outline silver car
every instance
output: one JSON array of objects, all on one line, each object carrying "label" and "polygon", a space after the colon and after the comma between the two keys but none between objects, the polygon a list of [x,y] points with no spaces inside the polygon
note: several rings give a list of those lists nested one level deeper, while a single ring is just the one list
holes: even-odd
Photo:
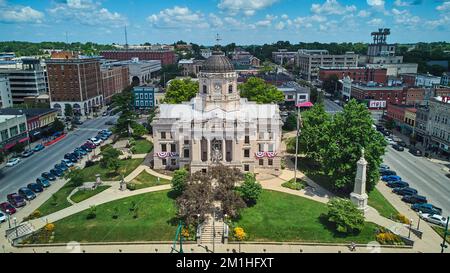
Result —
[{"label": "silver car", "polygon": [[437,225],[443,226],[445,227],[447,222],[447,218],[440,215],[434,214],[430,214],[424,213],[419,215],[421,216],[420,217],[426,221]]}]

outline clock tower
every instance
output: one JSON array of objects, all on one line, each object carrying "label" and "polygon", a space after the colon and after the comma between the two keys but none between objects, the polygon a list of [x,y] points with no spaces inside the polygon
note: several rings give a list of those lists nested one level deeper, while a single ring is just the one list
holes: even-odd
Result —
[{"label": "clock tower", "polygon": [[225,110],[232,110],[239,104],[240,98],[237,88],[237,74],[235,71],[233,66],[230,61],[222,52],[215,50],[211,56],[205,62],[199,76],[199,94],[204,102],[206,107],[209,108],[219,107]]}]

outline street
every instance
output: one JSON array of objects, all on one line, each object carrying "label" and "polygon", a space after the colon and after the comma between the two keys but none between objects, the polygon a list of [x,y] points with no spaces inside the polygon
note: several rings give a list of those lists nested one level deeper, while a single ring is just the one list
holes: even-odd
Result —
[{"label": "street", "polygon": [[340,112],[342,112],[343,108],[339,105],[332,101],[326,98],[324,98],[324,102],[325,110],[327,113],[334,114]]},{"label": "street", "polygon": [[444,165],[432,162],[424,157],[416,157],[409,153],[407,149],[401,153],[389,146],[384,157],[384,163],[390,166],[392,170],[396,171],[399,176],[405,181],[409,183],[410,187],[414,188],[418,190],[418,194],[427,197],[428,202],[438,207],[442,208],[444,217],[450,215],[450,179],[445,176],[447,172]]},{"label": "street", "polygon": [[60,163],[66,153],[72,152],[77,147],[81,146],[88,138],[95,137],[99,130],[111,127],[104,124],[109,120],[114,120],[118,117],[113,116],[113,117],[108,116],[106,117],[99,117],[95,119],[87,120],[74,131],[69,132],[67,136],[57,143],[45,148],[45,149],[34,154],[28,158],[21,158],[21,162],[15,166],[3,168],[0,172],[0,203],[5,201],[7,194],[16,192],[21,187],[33,182],[44,172],[51,170],[55,164]]}]

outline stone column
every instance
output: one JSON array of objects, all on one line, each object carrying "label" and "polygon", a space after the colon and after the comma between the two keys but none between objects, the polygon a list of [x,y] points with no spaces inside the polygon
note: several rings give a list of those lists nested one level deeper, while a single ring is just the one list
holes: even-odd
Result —
[{"label": "stone column", "polygon": [[350,198],[353,203],[361,210],[364,212],[366,212],[368,208],[367,203],[368,199],[368,195],[366,193],[366,176],[367,164],[368,164],[364,157],[364,148],[362,151],[362,155],[358,162],[357,163],[357,173],[355,178],[354,191],[350,194]]}]

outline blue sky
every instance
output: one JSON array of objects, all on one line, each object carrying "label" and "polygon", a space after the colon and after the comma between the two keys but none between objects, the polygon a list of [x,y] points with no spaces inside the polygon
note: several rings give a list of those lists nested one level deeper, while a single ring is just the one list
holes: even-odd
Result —
[{"label": "blue sky", "polygon": [[129,44],[149,43],[170,43],[180,40],[209,45],[214,44],[215,33],[219,33],[223,39],[222,43],[255,44],[271,43],[280,40],[288,40],[292,42],[370,42],[370,32],[382,27],[391,28],[390,42],[450,41],[450,0],[190,0],[33,0],[0,0],[0,40],[43,41],[65,41],[67,31],[69,41],[90,41],[102,43],[124,43],[124,26],[127,24]]}]

